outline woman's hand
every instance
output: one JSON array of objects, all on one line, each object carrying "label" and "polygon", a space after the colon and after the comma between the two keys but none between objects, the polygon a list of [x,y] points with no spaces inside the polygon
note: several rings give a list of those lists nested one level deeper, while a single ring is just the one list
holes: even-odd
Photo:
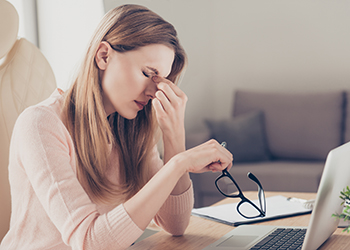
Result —
[{"label": "woman's hand", "polygon": [[185,135],[184,122],[185,110],[187,101],[187,97],[185,93],[177,86],[169,80],[159,76],[153,76],[152,79],[157,85],[158,90],[155,94],[155,98],[151,101],[156,112],[156,116],[159,126],[162,131],[163,135],[164,149],[164,158],[165,162],[175,155],[185,150]]},{"label": "woman's hand", "polygon": [[210,140],[198,146],[188,150],[175,156],[173,160],[181,162],[177,165],[183,166],[186,172],[199,173],[210,171],[216,172],[217,171],[221,171],[226,168],[229,170],[232,166],[233,159],[233,155],[225,148],[219,144],[216,140]]},{"label": "woman's hand", "polygon": [[176,134],[183,133],[183,131],[178,131],[184,127],[184,117],[187,98],[186,94],[177,86],[169,80],[159,76],[153,76],[152,79],[157,85],[158,90],[155,95],[155,99],[153,99],[153,106],[156,112],[158,122],[161,129],[165,134],[173,133]]},{"label": "woman's hand", "polygon": [[185,93],[177,86],[169,80],[159,76],[153,76],[152,79],[157,85],[158,90],[155,94],[155,98],[152,102],[156,112],[158,122],[160,127],[164,133],[168,134],[178,130],[178,128],[184,126],[184,119],[185,109],[187,101],[187,97]]}]

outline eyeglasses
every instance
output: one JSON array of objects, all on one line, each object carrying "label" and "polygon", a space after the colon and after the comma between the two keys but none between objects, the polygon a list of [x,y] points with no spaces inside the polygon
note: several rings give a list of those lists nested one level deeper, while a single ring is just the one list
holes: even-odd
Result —
[{"label": "eyeglasses", "polygon": [[[260,182],[254,174],[248,172],[247,176],[256,183],[258,191],[258,196],[259,206],[247,198],[246,198],[238,185],[227,169],[224,169],[219,177],[215,180],[215,184],[220,193],[227,197],[232,198],[239,198],[242,200],[238,204],[236,208],[238,213],[245,218],[250,219],[260,217],[266,217],[266,201],[264,191]],[[225,147],[227,143],[220,144]]]}]

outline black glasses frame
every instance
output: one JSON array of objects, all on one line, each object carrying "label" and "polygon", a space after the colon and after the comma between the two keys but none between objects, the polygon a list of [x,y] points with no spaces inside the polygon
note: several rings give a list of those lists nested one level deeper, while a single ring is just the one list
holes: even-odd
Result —
[{"label": "black glasses frame", "polygon": [[[232,198],[240,198],[241,200],[238,204],[236,208],[238,213],[245,218],[250,219],[261,217],[265,217],[266,215],[266,202],[265,195],[264,191],[260,182],[255,175],[249,172],[248,172],[247,176],[258,185],[258,194],[260,206],[260,208],[250,200],[244,196],[244,195],[240,188],[232,176],[227,170],[228,169],[224,169],[223,171],[222,169],[222,175],[221,175],[215,180],[215,184],[220,193],[227,197]],[[228,195],[221,191],[221,190],[218,185],[218,181],[222,178],[225,178],[223,177],[228,177],[234,184],[238,190],[238,194],[236,194]],[[259,215],[255,216],[247,216],[241,213],[240,209],[239,209],[242,204],[245,204],[243,203],[248,203],[254,207],[259,213]],[[262,202],[262,196],[264,200]]]}]

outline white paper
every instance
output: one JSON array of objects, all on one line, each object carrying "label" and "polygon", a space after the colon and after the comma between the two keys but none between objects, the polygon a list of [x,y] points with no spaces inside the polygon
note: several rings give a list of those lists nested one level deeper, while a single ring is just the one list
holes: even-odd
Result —
[{"label": "white paper", "polygon": [[[247,219],[243,217],[237,212],[236,207],[238,203],[231,203],[217,206],[205,207],[192,210],[192,214],[195,215],[208,218],[224,223],[237,226],[237,225],[250,223],[268,220],[274,219],[307,213],[312,211],[303,207],[303,202],[299,202],[291,201],[286,197],[279,195],[266,198],[266,216],[252,219]],[[252,201],[256,204],[259,204],[257,199]]]}]

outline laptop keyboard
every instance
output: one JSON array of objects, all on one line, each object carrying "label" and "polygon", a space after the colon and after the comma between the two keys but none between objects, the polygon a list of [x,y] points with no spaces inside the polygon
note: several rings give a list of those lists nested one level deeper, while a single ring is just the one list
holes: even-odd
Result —
[{"label": "laptop keyboard", "polygon": [[251,248],[249,249],[254,250],[262,249],[267,250],[267,249],[272,250],[278,249],[279,250],[300,250],[302,247],[306,231],[306,229],[281,228],[277,228],[276,230],[271,233]]}]

